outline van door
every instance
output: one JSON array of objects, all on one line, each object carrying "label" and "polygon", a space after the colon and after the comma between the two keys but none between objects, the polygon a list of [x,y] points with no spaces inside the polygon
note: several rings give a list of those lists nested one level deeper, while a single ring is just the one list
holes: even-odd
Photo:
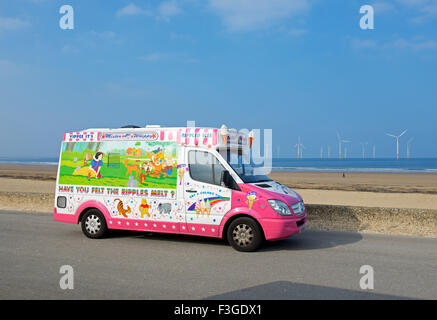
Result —
[{"label": "van door", "polygon": [[186,148],[186,158],[188,167],[188,171],[184,179],[185,219],[186,223],[187,233],[209,236],[217,236],[219,231],[218,228],[224,216],[231,208],[231,190],[221,185],[222,172],[226,169],[216,156],[214,152],[192,148]]}]

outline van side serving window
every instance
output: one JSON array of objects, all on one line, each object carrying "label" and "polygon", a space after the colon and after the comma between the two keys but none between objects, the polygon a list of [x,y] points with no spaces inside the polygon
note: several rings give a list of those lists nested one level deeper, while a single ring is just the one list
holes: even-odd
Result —
[{"label": "van side serving window", "polygon": [[226,170],[220,163],[217,158],[210,153],[204,151],[190,150],[188,155],[189,169],[190,174],[191,178],[197,181],[203,182],[208,184],[221,185],[221,180],[222,172]]}]

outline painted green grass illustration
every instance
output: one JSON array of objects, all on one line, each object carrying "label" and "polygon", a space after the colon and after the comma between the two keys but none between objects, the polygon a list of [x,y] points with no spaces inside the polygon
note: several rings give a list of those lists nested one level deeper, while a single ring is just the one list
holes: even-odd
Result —
[{"label": "painted green grass illustration", "polygon": [[[150,176],[150,172],[147,173],[142,167],[143,164],[151,161],[142,156],[135,156],[123,154],[123,150],[114,150],[118,152],[116,157],[113,156],[114,153],[103,153],[103,164],[100,168],[100,173],[101,177],[98,178],[81,175],[73,175],[74,171],[85,167],[89,167],[93,157],[96,152],[97,147],[102,147],[100,143],[96,148],[96,144],[82,143],[88,146],[84,148],[80,145],[72,146],[65,143],[61,157],[59,179],[59,184],[74,185],[106,186],[119,187],[158,188],[171,189],[176,189],[177,177],[176,164],[173,165],[169,176],[166,176],[166,171],[162,171],[159,177]],[[144,175],[141,181],[140,174]],[[172,154],[173,157],[176,158],[176,154]],[[128,166],[132,168],[129,171]]]}]

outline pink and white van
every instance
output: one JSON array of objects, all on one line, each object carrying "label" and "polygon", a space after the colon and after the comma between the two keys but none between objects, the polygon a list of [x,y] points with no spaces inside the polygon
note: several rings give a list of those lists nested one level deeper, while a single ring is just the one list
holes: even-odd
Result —
[{"label": "pink and white van", "polygon": [[301,232],[305,226],[307,215],[302,198],[291,189],[272,180],[257,171],[246,159],[252,145],[253,136],[225,128],[162,128],[158,126],[148,126],[144,128],[126,127],[118,129],[91,129],[64,134],[61,148],[57,179],[54,213],[54,220],[67,223],[80,224],[85,235],[90,238],[102,238],[109,229],[116,229],[193,235],[224,238],[238,251],[254,251],[266,240],[270,241],[282,239]]}]

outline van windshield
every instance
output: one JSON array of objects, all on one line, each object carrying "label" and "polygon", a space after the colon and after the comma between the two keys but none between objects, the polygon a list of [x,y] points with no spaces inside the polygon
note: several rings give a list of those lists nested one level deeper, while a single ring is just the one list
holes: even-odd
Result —
[{"label": "van windshield", "polygon": [[263,166],[258,166],[252,163],[246,163],[248,162],[242,154],[241,149],[240,151],[227,149],[228,150],[220,150],[219,152],[228,163],[240,177],[244,183],[256,183],[260,182],[271,181],[271,179],[266,175]]}]

